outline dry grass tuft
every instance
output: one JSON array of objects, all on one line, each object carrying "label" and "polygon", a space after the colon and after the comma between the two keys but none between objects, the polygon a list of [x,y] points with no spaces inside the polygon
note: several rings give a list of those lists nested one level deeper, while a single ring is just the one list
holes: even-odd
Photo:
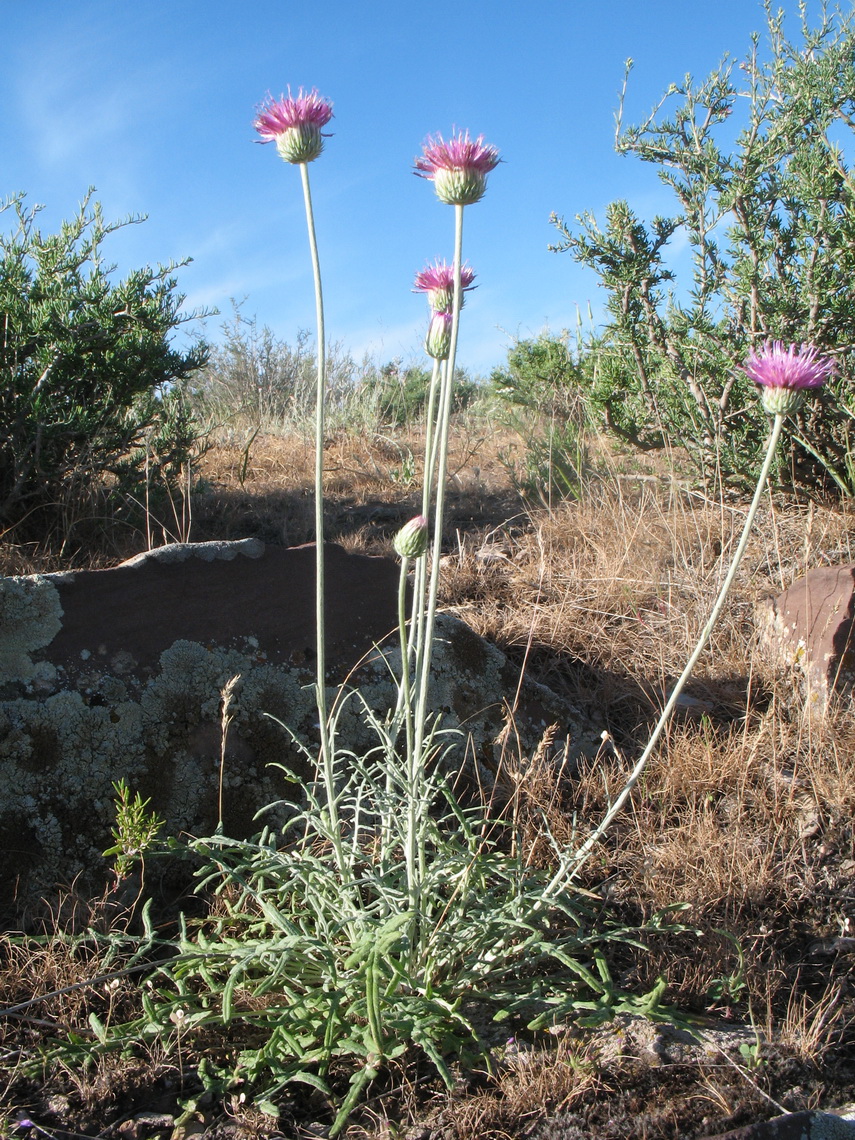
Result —
[{"label": "dry grass tuft", "polygon": [[530,1047],[511,1039],[498,1059],[496,1076],[487,1081],[485,1087],[457,1098],[450,1106],[437,1112],[435,1122],[441,1134],[453,1136],[455,1140],[484,1140],[488,1138],[526,1136],[548,1118],[570,1109],[583,1098],[590,1097],[604,1082],[578,1041],[562,1037],[547,1047]]}]

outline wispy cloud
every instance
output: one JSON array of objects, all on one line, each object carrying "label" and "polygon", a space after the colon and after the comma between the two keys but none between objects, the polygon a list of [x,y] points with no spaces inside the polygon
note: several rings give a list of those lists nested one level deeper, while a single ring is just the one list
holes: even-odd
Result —
[{"label": "wispy cloud", "polygon": [[62,168],[66,173],[91,164],[93,157],[108,153],[114,163],[125,162],[143,149],[142,140],[151,140],[151,125],[161,116],[175,77],[168,60],[148,60],[130,65],[124,40],[119,36],[117,26],[95,19],[93,13],[76,13],[65,22],[56,22],[47,38],[40,38],[38,51],[19,58],[17,69],[12,62],[7,79],[18,105],[20,127],[37,160],[46,168]]}]

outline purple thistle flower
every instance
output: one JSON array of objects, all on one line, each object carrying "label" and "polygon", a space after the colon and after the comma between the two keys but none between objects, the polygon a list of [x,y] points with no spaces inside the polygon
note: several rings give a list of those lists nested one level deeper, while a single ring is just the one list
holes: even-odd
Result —
[{"label": "purple thistle flower", "polygon": [[277,101],[268,95],[257,109],[253,125],[261,137],[261,143],[274,142],[281,157],[291,164],[302,164],[312,161],[321,154],[324,144],[321,129],[333,116],[332,104],[321,96],[316,89],[306,94],[301,87],[296,97],[292,96],[289,87],[287,99],[283,94]]},{"label": "purple thistle flower", "polygon": [[453,320],[453,313],[445,311],[435,311],[432,315],[425,341],[425,352],[434,359],[445,360],[449,356],[451,341],[451,332]]},{"label": "purple thistle flower", "polygon": [[[427,266],[415,276],[413,291],[426,293],[432,312],[450,312],[453,307],[454,285],[454,275],[453,266],[449,266],[445,261],[437,261],[433,264]],[[475,274],[469,265],[464,263],[461,267],[461,288],[462,292],[472,289]],[[461,293],[461,307],[465,301]]]},{"label": "purple thistle flower", "polygon": [[807,390],[821,387],[834,370],[833,360],[819,354],[815,346],[804,344],[797,346],[792,344],[787,347],[780,341],[768,341],[759,351],[753,351],[742,367],[746,375],[762,387],[762,399],[765,410],[770,414],[788,415],[798,411]]},{"label": "purple thistle flower", "polygon": [[455,133],[447,142],[441,135],[428,136],[423,147],[423,157],[415,160],[415,173],[434,182],[436,194],[442,202],[455,205],[467,205],[479,201],[486,191],[486,177],[500,161],[498,148],[484,143],[482,135],[473,141],[467,131]]},{"label": "purple thistle flower", "polygon": [[405,524],[397,534],[393,541],[394,548],[400,557],[409,559],[422,557],[426,553],[428,544],[428,521],[423,515],[418,515]]}]

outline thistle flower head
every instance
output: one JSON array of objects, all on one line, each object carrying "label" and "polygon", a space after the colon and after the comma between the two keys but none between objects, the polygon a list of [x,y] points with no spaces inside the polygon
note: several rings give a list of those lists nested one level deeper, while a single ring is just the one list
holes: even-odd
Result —
[{"label": "thistle flower head", "polygon": [[425,350],[428,355],[437,360],[445,360],[449,357],[451,342],[451,332],[453,321],[453,313],[445,311],[434,311],[431,320],[425,340]]},{"label": "thistle flower head", "polygon": [[780,341],[768,341],[760,350],[752,352],[742,367],[746,375],[762,387],[762,398],[764,409],[771,415],[787,415],[795,413],[801,406],[806,390],[820,388],[832,373],[834,366],[830,359],[821,355],[815,347],[807,344],[786,346]]},{"label": "thistle flower head", "polygon": [[428,136],[424,144],[422,157],[415,160],[415,172],[418,176],[433,180],[437,197],[444,203],[455,205],[469,205],[483,198],[486,188],[486,177],[500,161],[498,148],[484,143],[483,135],[472,141],[467,131],[454,133],[447,142],[441,135]]},{"label": "thistle flower head", "polygon": [[296,97],[292,96],[289,87],[287,99],[283,94],[277,101],[269,95],[257,109],[253,125],[261,137],[261,143],[274,142],[281,157],[291,164],[302,164],[312,161],[321,154],[324,144],[321,129],[333,116],[332,103],[320,96],[316,89],[306,94],[301,87]]},{"label": "thistle flower head", "polygon": [[422,515],[418,515],[405,524],[394,538],[393,543],[396,553],[402,558],[412,559],[421,557],[426,553],[428,544],[428,526],[427,519]]},{"label": "thistle flower head", "polygon": [[[432,312],[451,312],[453,307],[454,289],[454,269],[444,261],[437,261],[433,264],[427,266],[415,276],[414,291],[426,293]],[[472,290],[475,273],[468,264],[462,264],[461,269],[461,292]],[[464,302],[461,293],[461,308]]]}]

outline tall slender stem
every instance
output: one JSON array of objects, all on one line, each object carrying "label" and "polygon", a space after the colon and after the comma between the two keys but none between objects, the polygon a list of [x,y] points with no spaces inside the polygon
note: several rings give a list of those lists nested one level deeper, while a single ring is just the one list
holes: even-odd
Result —
[{"label": "tall slender stem", "polygon": [[331,831],[334,836],[340,872],[344,873],[345,868],[341,844],[326,695],[324,528],[323,506],[324,502],[324,460],[326,364],[324,312],[320,267],[307,162],[300,165],[314,278],[317,331],[317,367],[315,434],[315,488],[316,582],[316,657],[317,689],[316,698],[319,717],[321,764],[325,786]]},{"label": "tall slender stem", "polygon": [[426,416],[426,429],[424,471],[422,495],[422,515],[428,519],[432,499],[434,478],[436,465],[436,451],[437,429],[436,417],[437,407],[437,393],[440,388],[444,363],[438,359],[434,359],[430,383]]},{"label": "tall slender stem", "polygon": [[547,896],[555,893],[568,881],[576,877],[594,849],[626,802],[647,764],[683,689],[708,641],[720,615],[744,553],[776,450],[785,417],[779,414],[775,418],[769,437],[765,459],[739,541],[730,566],[708,620],[702,631],[698,642],[665,705],[648,742],[620,794],[597,828],[575,853],[564,859],[545,892]]},{"label": "tall slender stem", "polygon": [[[410,686],[410,672],[407,628],[406,597],[407,576],[410,559],[403,555],[400,570],[398,604],[399,635],[401,651],[401,702],[405,725],[406,749],[406,778],[407,820],[405,858],[410,909],[414,917],[418,914],[420,887],[417,870],[417,817],[418,813],[417,786],[418,767],[414,750],[414,736],[413,713]],[[423,561],[423,556],[417,563]]]},{"label": "tall slender stem", "polygon": [[[437,427],[436,419],[437,403],[437,394],[442,380],[443,364],[440,360],[434,359],[430,383],[425,425],[425,448],[421,512],[425,519],[429,520],[436,461],[436,449]],[[425,609],[427,574],[427,557],[417,560],[413,593],[411,627],[414,631],[411,641],[411,648],[415,648],[417,659],[420,655],[424,637]]]},{"label": "tall slender stem", "polygon": [[462,294],[461,277],[463,220],[463,206],[455,205],[455,239],[453,269],[454,283],[453,316],[448,360],[445,364],[436,435],[436,454],[437,480],[434,516],[433,543],[426,618],[423,641],[419,647],[416,680],[415,754],[423,765],[422,751],[426,724],[430,668],[437,605],[447,472],[449,426]]}]

